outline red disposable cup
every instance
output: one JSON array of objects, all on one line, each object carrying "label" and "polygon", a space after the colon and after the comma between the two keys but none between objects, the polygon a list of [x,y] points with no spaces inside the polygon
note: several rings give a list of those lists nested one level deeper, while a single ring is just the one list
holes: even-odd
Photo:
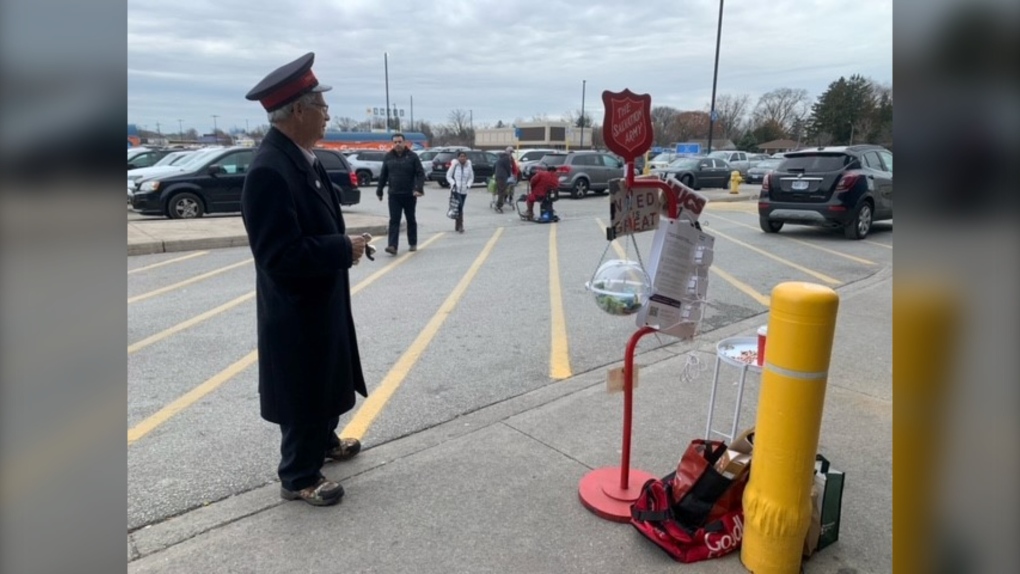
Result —
[{"label": "red disposable cup", "polygon": [[767,326],[762,326],[757,331],[757,365],[761,366],[764,362],[767,333]]}]

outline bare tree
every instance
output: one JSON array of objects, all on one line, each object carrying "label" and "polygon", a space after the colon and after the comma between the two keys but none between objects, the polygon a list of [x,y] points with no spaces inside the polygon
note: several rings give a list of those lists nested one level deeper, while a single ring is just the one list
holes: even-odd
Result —
[{"label": "bare tree", "polygon": [[547,114],[543,113],[532,115],[531,122],[545,122],[549,121]]},{"label": "bare tree", "polygon": [[655,145],[664,146],[674,141],[679,141],[675,134],[676,128],[676,121],[679,111],[674,108],[667,106],[656,106],[651,108],[651,120]]},{"label": "bare tree", "polygon": [[467,111],[459,108],[451,111],[448,117],[451,127],[457,135],[466,135],[472,128],[471,123],[471,114]]},{"label": "bare tree", "polygon": [[358,124],[357,120],[349,117],[339,117],[335,119],[334,124],[337,129],[344,132],[348,132],[355,131]]},{"label": "bare tree", "polygon": [[732,141],[738,141],[747,130],[747,117],[750,110],[750,96],[746,94],[738,95],[723,94],[716,98],[715,110],[717,115],[717,120],[715,124],[722,133],[723,137]]},{"label": "bare tree", "polygon": [[787,133],[793,132],[794,122],[798,119],[802,120],[808,116],[809,110],[809,101],[807,89],[778,88],[761,96],[753,112],[753,121],[755,129],[769,122],[773,122],[779,126]]},{"label": "bare tree", "polygon": [[[695,111],[685,111],[677,114],[674,120],[674,127],[672,131],[673,136],[672,139],[665,143],[684,142],[696,139],[701,139],[707,137],[709,125],[709,115],[707,112]],[[714,128],[714,131],[718,132],[720,128]]]}]

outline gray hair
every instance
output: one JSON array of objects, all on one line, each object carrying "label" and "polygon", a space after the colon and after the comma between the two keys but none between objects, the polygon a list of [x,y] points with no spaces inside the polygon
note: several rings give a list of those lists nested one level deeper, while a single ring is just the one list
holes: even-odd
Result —
[{"label": "gray hair", "polygon": [[296,100],[282,107],[267,113],[268,121],[273,124],[287,120],[293,114],[295,107],[299,103],[304,106],[308,106],[315,102],[315,92],[308,92],[300,97]]}]

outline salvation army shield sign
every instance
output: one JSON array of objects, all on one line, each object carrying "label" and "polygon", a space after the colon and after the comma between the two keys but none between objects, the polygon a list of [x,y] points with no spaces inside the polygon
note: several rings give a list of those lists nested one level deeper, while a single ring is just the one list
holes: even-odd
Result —
[{"label": "salvation army shield sign", "polygon": [[605,111],[603,137],[607,147],[613,152],[630,162],[647,151],[653,143],[653,133],[650,114],[651,98],[648,94],[635,94],[628,89],[618,93],[603,90],[602,97]]}]

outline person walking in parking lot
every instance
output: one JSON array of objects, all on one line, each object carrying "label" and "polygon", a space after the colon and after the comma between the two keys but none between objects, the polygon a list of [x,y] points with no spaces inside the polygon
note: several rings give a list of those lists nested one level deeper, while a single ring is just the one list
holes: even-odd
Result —
[{"label": "person walking in parking lot", "polygon": [[513,198],[507,196],[510,194],[515,177],[516,166],[512,157],[513,147],[509,146],[499,155],[494,167],[494,175],[497,191],[497,196],[496,211],[502,212],[502,207],[505,201],[513,202]]},{"label": "person walking in parking lot", "polygon": [[416,204],[417,198],[423,196],[425,174],[419,157],[407,149],[404,134],[395,132],[392,137],[393,148],[384,157],[376,192],[377,196],[381,202],[383,198],[383,188],[388,185],[389,210],[388,245],[384,251],[394,256],[398,250],[401,215],[406,218],[409,251],[416,251],[417,239]]},{"label": "person walking in parking lot", "polygon": [[457,160],[452,163],[446,175],[446,178],[451,187],[451,193],[456,194],[459,204],[458,215],[455,221],[455,232],[464,233],[463,222],[463,210],[468,191],[474,179],[474,174],[471,162],[468,158],[466,152],[460,151],[457,156]]},{"label": "person walking in parking lot", "polygon": [[335,433],[340,415],[354,408],[356,393],[367,396],[352,313],[349,268],[363,256],[369,237],[346,235],[339,195],[312,151],[329,122],[328,107],[321,93],[332,89],[318,82],[311,70],[315,54],[310,53],[270,73],[245,96],[249,100],[258,100],[267,112],[271,126],[253,158],[244,181],[241,197],[242,216],[255,262],[260,409],[263,419],[280,425],[282,437],[279,470],[282,499],[301,500],[319,507],[338,503],[345,492],[338,482],[328,480],[320,473],[325,459],[348,460],[362,449],[358,439],[339,439]]}]

